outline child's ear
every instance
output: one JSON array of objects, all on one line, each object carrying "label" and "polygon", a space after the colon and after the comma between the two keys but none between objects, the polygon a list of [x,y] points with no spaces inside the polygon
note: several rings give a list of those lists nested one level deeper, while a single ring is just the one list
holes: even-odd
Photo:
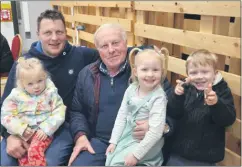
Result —
[{"label": "child's ear", "polygon": [[136,78],[137,76],[137,69],[135,68],[133,68],[133,73]]}]

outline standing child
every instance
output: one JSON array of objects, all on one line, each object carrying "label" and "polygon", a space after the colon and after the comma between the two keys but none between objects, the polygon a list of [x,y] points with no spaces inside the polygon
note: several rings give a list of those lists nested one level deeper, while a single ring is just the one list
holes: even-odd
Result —
[{"label": "standing child", "polygon": [[168,99],[168,107],[169,115],[178,118],[177,127],[174,137],[174,142],[172,145],[172,154],[167,164],[169,166],[202,166],[215,165],[215,163],[223,160],[225,148],[225,128],[233,123],[236,117],[232,94],[226,82],[222,77],[222,76],[217,70],[217,59],[216,55],[206,50],[198,50],[191,54],[186,61],[186,70],[188,77],[185,82],[177,80],[177,85],[173,93]]},{"label": "standing child", "polygon": [[[166,110],[167,98],[162,86],[166,73],[167,62],[165,66],[164,64],[168,57],[168,53],[167,49],[162,48],[159,53],[156,50],[148,49],[142,51],[135,47],[130,53],[130,62],[132,73],[131,79],[134,81],[127,89],[124,95],[122,103],[118,113],[112,133],[109,146],[106,151],[107,158],[105,166],[124,166],[122,165],[130,166],[141,165],[158,166],[162,164],[163,158],[161,148],[163,147],[164,141],[162,137],[165,124]],[[139,141],[132,136],[132,132],[136,125],[135,122],[139,120],[148,120],[149,125],[149,129],[143,140]],[[137,50],[139,51],[135,57],[132,53]],[[160,53],[164,51],[164,54]]]},{"label": "standing child", "polygon": [[19,159],[19,166],[47,166],[46,161],[44,155],[45,150],[47,149],[51,142],[53,138],[54,133],[65,120],[65,110],[66,108],[61,98],[58,94],[57,89],[54,84],[50,79],[47,72],[44,70],[43,66],[39,60],[35,58],[23,59],[25,58],[20,58],[17,65],[16,72],[16,83],[17,87],[12,90],[10,95],[7,97],[3,103],[1,111],[1,124],[7,129],[10,134],[17,135],[30,144],[27,154],[23,158]]}]

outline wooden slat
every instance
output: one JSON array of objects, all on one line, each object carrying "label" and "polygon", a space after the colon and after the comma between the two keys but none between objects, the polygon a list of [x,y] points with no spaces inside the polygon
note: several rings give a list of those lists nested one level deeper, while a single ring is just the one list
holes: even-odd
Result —
[{"label": "wooden slat", "polygon": [[234,136],[239,139],[241,139],[241,120],[237,119],[236,119],[235,123],[231,126],[227,128],[227,131],[233,134],[233,136]]},{"label": "wooden slat", "polygon": [[68,7],[72,7],[77,3],[75,1],[71,2],[73,1],[50,1],[50,4],[54,6],[63,6]]},{"label": "wooden slat", "polygon": [[[222,74],[224,78],[227,82],[232,92],[233,93],[237,95],[241,96],[241,92],[240,87],[241,87],[240,80],[241,77],[238,75],[233,74],[222,71],[220,71]],[[168,67],[168,71],[174,72],[181,75],[186,76],[185,64],[185,60],[184,60],[170,56],[169,55]]]},{"label": "wooden slat", "polygon": [[87,6],[102,7],[118,7],[131,8],[131,2],[129,1],[122,1],[124,2],[120,1],[121,2],[113,1],[77,1],[76,4],[78,6]]},{"label": "wooden slat", "polygon": [[219,165],[234,166],[241,166],[241,157],[237,154],[226,148],[225,149],[225,155],[224,160],[218,163]]},{"label": "wooden slat", "polygon": [[93,44],[94,44],[94,35],[93,34],[82,31],[79,31],[79,38],[83,40],[87,41]]},{"label": "wooden slat", "polygon": [[89,24],[96,25],[101,25],[105,23],[117,23],[121,24],[122,27],[127,31],[131,31],[131,25],[132,21],[128,19],[115,18],[107,17],[97,16],[82,14],[76,14],[73,16],[71,16],[73,21]]},{"label": "wooden slat", "polygon": [[69,28],[66,28],[67,32],[67,35],[72,37],[75,36],[75,31]]},{"label": "wooden slat", "polygon": [[165,27],[150,25],[145,24],[135,23],[135,35],[138,36],[159,40],[170,43],[176,44],[193,48],[198,49],[207,49],[212,52],[229,56],[234,57],[240,58],[240,38],[223,36],[219,35],[189,31]]},{"label": "wooden slat", "polygon": [[134,10],[155,11],[163,12],[180,13],[195,14],[202,15],[206,15],[223,16],[240,17],[240,3],[238,0],[237,2],[233,1],[234,2],[226,1],[222,2],[222,1],[217,2],[215,1],[191,1],[187,2],[183,1],[169,1],[164,2],[152,1],[135,1]]}]

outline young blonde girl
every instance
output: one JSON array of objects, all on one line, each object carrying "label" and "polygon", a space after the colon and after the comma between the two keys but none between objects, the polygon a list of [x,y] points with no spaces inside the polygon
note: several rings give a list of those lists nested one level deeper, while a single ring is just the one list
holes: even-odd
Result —
[{"label": "young blonde girl", "polygon": [[236,118],[233,97],[227,83],[223,78],[221,74],[217,69],[217,56],[207,50],[202,49],[194,52],[187,58],[186,65],[186,70],[188,77],[185,82],[177,79],[177,84],[173,93],[170,94],[168,102],[168,107],[169,115],[178,119],[176,126],[176,132],[174,135],[174,141],[172,145],[171,156],[167,163],[167,166],[209,166],[223,160],[225,148],[225,127],[233,124]]},{"label": "young blonde girl", "polygon": [[54,133],[65,120],[65,110],[66,108],[61,98],[58,94],[57,89],[54,84],[51,80],[40,61],[35,58],[23,59],[25,58],[20,58],[17,65],[16,70],[16,88],[13,89],[8,97],[4,101],[1,110],[1,124],[7,129],[10,134],[19,136],[30,144],[27,154],[23,158],[19,159],[19,166],[47,166],[46,161],[44,155],[45,150],[47,149],[51,142],[53,138]]},{"label": "young blonde girl", "polygon": [[[133,82],[127,89],[124,95],[122,103],[118,113],[112,133],[109,146],[106,151],[107,158],[105,166],[121,166],[125,165],[129,166],[142,165],[157,166],[161,165],[163,161],[163,157],[161,149],[163,147],[164,141],[162,137],[165,124],[166,110],[167,98],[162,86],[163,80],[165,79],[167,63],[168,53],[167,49],[163,48],[159,51],[156,51],[152,49],[141,50],[135,47],[130,53],[129,57],[131,69],[132,71],[131,78]],[[149,129],[142,141],[139,141],[132,136],[132,132],[135,126],[135,122],[139,120],[148,120],[149,124]],[[136,51],[138,51],[137,55],[132,54]]]}]

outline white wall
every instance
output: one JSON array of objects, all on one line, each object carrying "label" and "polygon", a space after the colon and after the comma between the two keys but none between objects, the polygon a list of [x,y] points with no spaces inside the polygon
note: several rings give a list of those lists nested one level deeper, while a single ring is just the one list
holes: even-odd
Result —
[{"label": "white wall", "polygon": [[[22,10],[22,4],[20,5],[21,9],[21,14],[22,18],[23,19],[19,20],[19,27],[20,35],[22,36],[23,40],[23,50],[29,50],[30,47],[32,43],[38,40],[38,38],[36,34],[37,28],[37,19],[40,14],[41,13],[47,9],[51,9],[53,7],[50,5],[50,1],[25,1],[25,3],[27,3],[28,10],[26,13],[26,10]],[[29,22],[29,27],[26,28],[29,29],[30,27],[31,38],[29,39],[26,38],[25,31],[26,27],[23,26],[25,26],[24,23],[28,23]],[[29,21],[24,20],[25,19],[29,19]],[[27,17],[24,17],[25,16]]]},{"label": "white wall", "polygon": [[[10,47],[11,47],[12,41],[13,36],[14,38],[14,33],[13,22],[2,22],[0,23],[1,25],[1,32],[5,37],[8,41]],[[10,1],[1,1],[2,4],[7,3],[11,4],[10,3]]]}]

